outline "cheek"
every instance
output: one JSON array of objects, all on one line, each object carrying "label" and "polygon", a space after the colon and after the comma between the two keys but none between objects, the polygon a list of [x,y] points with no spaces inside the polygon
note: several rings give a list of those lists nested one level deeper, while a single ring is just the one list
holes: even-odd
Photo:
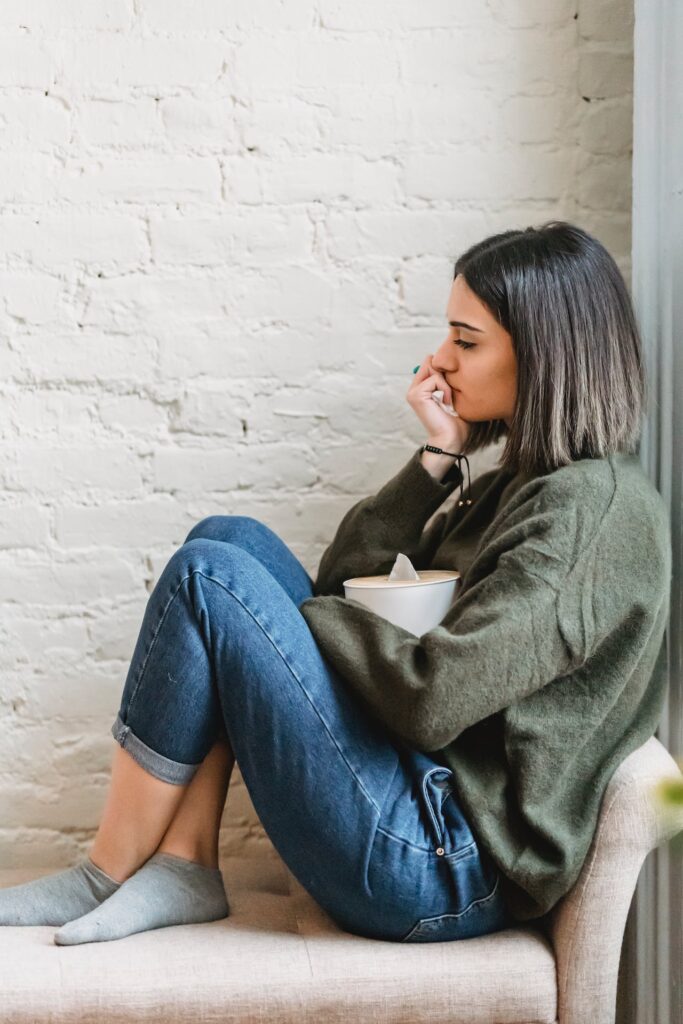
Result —
[{"label": "cheek", "polygon": [[482,362],[462,362],[458,373],[459,385],[463,390],[461,394],[455,394],[456,401],[471,408],[472,415],[482,419],[489,419],[499,416],[502,408],[507,408],[511,397],[511,390],[514,391],[514,382],[508,368],[501,366],[499,362]]},{"label": "cheek", "polygon": [[488,386],[499,395],[508,391],[514,384],[514,374],[511,370],[510,366],[498,362],[487,367],[486,372]]}]

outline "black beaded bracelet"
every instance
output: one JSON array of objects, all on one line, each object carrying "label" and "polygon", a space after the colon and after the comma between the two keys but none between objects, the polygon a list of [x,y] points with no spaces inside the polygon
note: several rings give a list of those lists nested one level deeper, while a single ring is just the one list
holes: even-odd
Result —
[{"label": "black beaded bracelet", "polygon": [[[458,507],[469,506],[473,503],[470,497],[464,498],[463,493],[464,475],[461,468],[461,463],[463,459],[467,468],[468,483],[467,488],[468,494],[470,491],[470,470],[468,458],[463,454],[453,453],[447,452],[438,447],[425,443],[420,447],[420,455],[425,451],[430,451],[436,454],[443,454],[456,458],[461,478],[460,485],[460,498],[457,502]],[[442,482],[444,482],[452,471],[451,468]]]},{"label": "black beaded bracelet", "polygon": [[426,443],[421,446],[420,452],[429,451],[438,454],[443,454],[451,456],[455,458],[460,458],[461,456],[455,453],[451,453],[444,450],[438,447],[433,446],[427,443]]}]

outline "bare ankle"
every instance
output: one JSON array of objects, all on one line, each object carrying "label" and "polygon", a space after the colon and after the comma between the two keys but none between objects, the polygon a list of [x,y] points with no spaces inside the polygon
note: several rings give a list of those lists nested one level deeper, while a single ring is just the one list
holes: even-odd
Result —
[{"label": "bare ankle", "polygon": [[132,867],[125,867],[113,860],[105,856],[104,857],[91,851],[88,855],[93,864],[116,882],[121,884],[134,874],[140,865]]},{"label": "bare ankle", "polygon": [[193,844],[181,844],[177,842],[162,842],[156,852],[159,853],[166,853],[189,860],[207,867],[215,868],[219,867],[217,853]]},{"label": "bare ankle", "polygon": [[130,877],[149,859],[150,853],[128,847],[124,849],[112,848],[110,844],[100,843],[95,839],[87,855],[95,865],[120,884]]}]

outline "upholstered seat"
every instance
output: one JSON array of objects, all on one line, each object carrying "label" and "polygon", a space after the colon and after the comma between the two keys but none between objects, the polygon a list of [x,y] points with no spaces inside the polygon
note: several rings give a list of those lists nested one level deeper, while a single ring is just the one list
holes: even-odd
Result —
[{"label": "upholstered seat", "polygon": [[[625,759],[606,790],[593,844],[576,885],[546,919],[489,936],[457,942],[408,944],[370,940],[340,931],[291,874],[271,846],[262,858],[229,858],[221,863],[233,911],[227,919],[206,924],[158,929],[111,942],[58,948],[53,942],[54,927],[0,928],[0,1018],[3,1024],[149,1022],[164,1024],[254,1022],[301,1024],[328,1022],[470,1024],[608,1024],[614,1020],[617,973],[624,926],[640,867],[648,852],[683,828],[683,814],[665,818],[656,811],[651,787],[662,778],[681,775],[677,764],[655,737]],[[1,885],[16,884],[43,872],[14,870],[0,873]]]}]

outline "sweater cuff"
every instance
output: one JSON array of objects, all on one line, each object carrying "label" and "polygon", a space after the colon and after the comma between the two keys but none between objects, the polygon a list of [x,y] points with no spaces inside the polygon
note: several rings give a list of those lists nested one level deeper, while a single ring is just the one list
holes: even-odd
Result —
[{"label": "sweater cuff", "polygon": [[464,478],[456,461],[441,481],[437,481],[425,468],[421,462],[421,451],[418,447],[413,455],[403,468],[377,492],[373,503],[375,514],[388,526],[399,525],[404,528],[411,523],[415,523],[419,528],[460,484]]}]

